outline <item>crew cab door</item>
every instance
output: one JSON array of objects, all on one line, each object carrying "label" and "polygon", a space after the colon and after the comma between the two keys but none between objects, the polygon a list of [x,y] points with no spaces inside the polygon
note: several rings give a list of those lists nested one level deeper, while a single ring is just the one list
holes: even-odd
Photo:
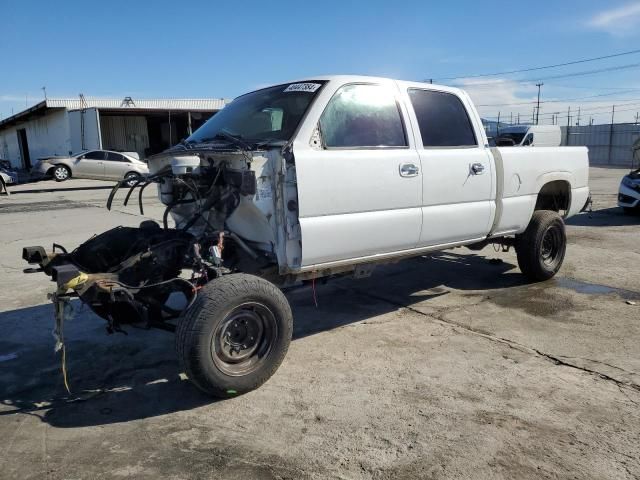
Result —
[{"label": "crew cab door", "polygon": [[493,159],[489,150],[484,145],[483,136],[478,129],[479,119],[468,113],[472,110],[465,104],[468,100],[450,92],[410,87],[407,92],[408,102],[412,107],[411,115],[416,129],[419,156],[422,164],[423,206],[422,212],[423,220],[422,229],[418,246],[442,245],[482,238],[488,234],[494,212],[494,179],[495,175]]},{"label": "crew cab door", "polygon": [[414,147],[412,136],[407,130],[406,108],[398,99],[399,91],[395,83],[365,83],[337,84],[330,82],[321,94],[309,115],[294,145],[299,206],[299,219],[301,231],[302,267],[379,255],[414,248],[419,238],[421,223],[421,208],[422,186],[420,160]]}]

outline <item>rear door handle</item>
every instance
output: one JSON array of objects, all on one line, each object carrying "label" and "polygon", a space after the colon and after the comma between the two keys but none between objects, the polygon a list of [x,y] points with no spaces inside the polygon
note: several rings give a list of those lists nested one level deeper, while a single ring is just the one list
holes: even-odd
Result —
[{"label": "rear door handle", "polygon": [[479,163],[475,163],[471,165],[471,171],[474,175],[478,175],[483,174],[484,170],[485,169],[483,164]]},{"label": "rear door handle", "polygon": [[412,163],[402,163],[404,164],[400,164],[399,169],[400,176],[405,177],[414,177],[419,175],[419,167],[416,165]]}]

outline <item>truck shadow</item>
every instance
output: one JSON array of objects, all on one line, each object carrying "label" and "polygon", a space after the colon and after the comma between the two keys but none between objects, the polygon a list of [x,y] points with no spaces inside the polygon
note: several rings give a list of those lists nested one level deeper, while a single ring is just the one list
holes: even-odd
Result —
[{"label": "truck shadow", "polygon": [[627,214],[619,207],[612,207],[593,211],[589,213],[585,213],[572,217],[566,221],[566,224],[572,226],[599,227],[608,227],[621,226],[640,225],[640,214],[635,215]]},{"label": "truck shadow", "polygon": [[[85,309],[65,326],[67,368],[73,395],[69,396],[65,391],[60,370],[60,355],[53,352],[52,325],[52,305],[47,304],[0,313],[0,323],[5,333],[0,343],[0,418],[20,414],[33,415],[54,427],[67,428],[113,424],[189,410],[216,402],[200,392],[181,375],[175,354],[173,335],[163,331],[130,329],[128,335],[106,335],[103,321]],[[343,278],[316,287],[317,308],[314,301],[313,290],[310,286],[287,293],[294,313],[294,340],[325,331],[342,327],[394,311],[401,306],[423,305],[454,290],[479,294],[483,291],[524,285],[524,277],[508,262],[491,262],[482,255],[444,252],[378,268],[370,278],[359,280]]]}]

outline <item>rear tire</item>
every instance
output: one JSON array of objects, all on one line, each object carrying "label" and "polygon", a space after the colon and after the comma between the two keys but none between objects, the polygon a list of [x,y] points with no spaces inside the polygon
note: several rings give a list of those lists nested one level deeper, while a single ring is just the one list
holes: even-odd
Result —
[{"label": "rear tire", "polygon": [[60,182],[65,181],[71,177],[71,172],[69,168],[63,165],[58,165],[53,169],[52,174],[55,181]]},{"label": "rear tire", "polygon": [[555,211],[543,210],[536,210],[533,215],[527,228],[522,234],[516,236],[515,248],[519,267],[524,275],[532,281],[543,281],[552,278],[559,270],[563,262],[566,251],[566,235],[564,222],[561,216]]},{"label": "rear tire", "polygon": [[199,389],[214,397],[227,398],[248,392],[259,387],[273,375],[284,359],[291,340],[293,324],[291,309],[285,296],[275,285],[261,278],[245,274],[231,274],[212,281],[200,290],[197,298],[184,317],[179,320],[176,332],[176,349],[181,366],[188,377]]}]

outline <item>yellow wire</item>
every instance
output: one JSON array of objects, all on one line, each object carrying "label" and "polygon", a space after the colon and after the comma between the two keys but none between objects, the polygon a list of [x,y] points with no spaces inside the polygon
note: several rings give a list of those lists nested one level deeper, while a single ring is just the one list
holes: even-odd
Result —
[{"label": "yellow wire", "polygon": [[71,391],[68,383],[66,365],[66,349],[64,344],[63,343],[62,350],[62,368],[64,383],[66,389],[69,394],[71,394]]}]

